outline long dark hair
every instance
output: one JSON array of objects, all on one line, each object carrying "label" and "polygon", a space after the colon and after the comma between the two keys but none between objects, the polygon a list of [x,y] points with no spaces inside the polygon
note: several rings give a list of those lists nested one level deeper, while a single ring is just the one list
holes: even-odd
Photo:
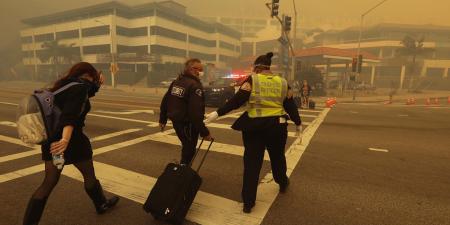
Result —
[{"label": "long dark hair", "polygon": [[52,92],[57,90],[66,84],[70,80],[74,80],[78,79],[85,74],[87,74],[91,77],[93,78],[93,83],[98,83],[100,78],[100,76],[97,70],[90,63],[86,62],[79,62],[71,67],[69,71],[68,71],[66,75],[56,81],[55,81],[54,85],[50,89]]}]

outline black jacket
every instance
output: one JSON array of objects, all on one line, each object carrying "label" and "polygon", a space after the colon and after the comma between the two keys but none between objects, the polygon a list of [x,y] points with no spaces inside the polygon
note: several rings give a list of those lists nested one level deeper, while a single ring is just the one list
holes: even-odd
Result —
[{"label": "black jacket", "polygon": [[[254,118],[249,118],[247,111],[238,118],[232,126],[232,128],[236,130],[251,131],[261,130],[265,129],[269,129],[275,125],[279,123],[279,116],[270,117]],[[219,116],[224,115],[229,112],[240,107],[249,101],[250,96],[252,92],[240,88],[238,92],[223,106],[217,110]],[[297,125],[301,125],[301,120],[298,111],[298,109],[292,97],[286,97],[283,102],[283,107],[289,116],[285,116],[286,119],[290,119]],[[251,85],[252,79],[250,75],[244,83],[249,82]]]},{"label": "black jacket", "polygon": [[200,133],[200,136],[204,137],[209,135],[209,131],[203,122],[205,111],[205,102],[202,85],[200,81],[197,77],[187,74],[182,74],[174,81],[172,83],[163,98],[160,107],[160,116],[159,123],[166,124],[168,118],[174,123],[179,122],[191,122]]}]

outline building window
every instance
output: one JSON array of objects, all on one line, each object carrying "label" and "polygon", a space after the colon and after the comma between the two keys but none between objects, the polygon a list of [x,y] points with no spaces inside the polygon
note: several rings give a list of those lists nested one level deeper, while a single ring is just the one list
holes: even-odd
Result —
[{"label": "building window", "polygon": [[228,49],[229,50],[234,51],[234,45],[223,41],[220,41],[219,44],[220,48]]},{"label": "building window", "polygon": [[168,29],[162,27],[156,26],[152,26],[150,29],[150,34],[153,35],[157,35],[173,39],[182,41],[186,41],[187,35],[184,33],[179,32]]},{"label": "building window", "polygon": [[69,30],[71,31],[56,32],[56,39],[66,39],[75,38],[79,38],[79,31],[77,30]]},{"label": "building window", "polygon": [[139,55],[147,54],[148,50],[148,49],[147,45],[137,46],[133,46],[117,45],[117,52],[120,53],[135,53]]},{"label": "building window", "polygon": [[105,35],[109,35],[110,33],[110,29],[108,25],[106,25],[102,26],[94,27],[82,29],[82,36],[85,37],[94,36]]},{"label": "building window", "polygon": [[223,55],[219,55],[219,61],[227,63],[227,64],[232,62],[237,59],[234,57]]},{"label": "building window", "polygon": [[86,54],[94,54],[109,53],[111,52],[110,45],[108,44],[103,44],[105,45],[101,45],[85,46],[83,48],[83,53]]},{"label": "building window", "polygon": [[147,30],[148,31],[147,27],[129,28],[119,26],[118,25],[116,29],[117,35],[119,35],[129,37],[147,36],[148,34]]},{"label": "building window", "polygon": [[21,42],[24,43],[32,43],[32,36],[24,36],[26,37],[21,37]]},{"label": "building window", "polygon": [[173,56],[184,57],[186,56],[186,50],[175,48],[159,45],[151,45],[151,53],[158,54]]},{"label": "building window", "polygon": [[189,57],[192,58],[197,58],[203,61],[215,61],[216,59],[216,58],[215,54],[207,54],[194,51],[189,51]]},{"label": "building window", "polygon": [[54,39],[54,34],[52,33],[48,33],[46,34],[36,35],[35,37],[35,41],[38,42],[53,41]]},{"label": "building window", "polygon": [[189,41],[190,43],[204,46],[209,47],[215,47],[216,45],[216,41],[214,40],[209,40],[201,38],[200,38],[193,36],[189,36]]}]

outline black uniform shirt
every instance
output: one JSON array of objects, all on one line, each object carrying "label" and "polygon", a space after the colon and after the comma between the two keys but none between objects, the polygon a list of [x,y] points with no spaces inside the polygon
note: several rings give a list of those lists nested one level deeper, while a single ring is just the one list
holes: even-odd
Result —
[{"label": "black uniform shirt", "polygon": [[176,80],[172,82],[167,92],[163,97],[160,108],[160,118],[159,123],[166,124],[168,118],[173,122],[191,122],[196,128],[200,132],[200,136],[204,137],[209,135],[209,131],[203,122],[205,110],[205,103],[202,84],[199,79],[195,76],[187,74],[181,74]]},{"label": "black uniform shirt", "polygon": [[[279,123],[279,116],[268,117],[252,118],[249,117],[247,111],[238,118],[232,126],[233,129],[237,130],[254,131],[264,129],[269,129],[275,125]],[[238,91],[224,106],[220,107],[217,111],[219,116],[224,115],[229,112],[240,107],[249,101],[251,93],[250,87],[246,83],[252,84],[252,79],[250,75],[243,84]],[[284,99],[283,104],[284,110],[288,113],[289,117],[297,126],[301,124],[301,120],[296,106],[292,96],[291,91],[289,91],[288,96]]]}]

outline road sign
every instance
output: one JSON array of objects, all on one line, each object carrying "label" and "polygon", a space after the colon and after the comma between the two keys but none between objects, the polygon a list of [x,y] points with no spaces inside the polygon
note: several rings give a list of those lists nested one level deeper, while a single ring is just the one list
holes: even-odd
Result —
[{"label": "road sign", "polygon": [[111,73],[115,73],[114,74],[118,72],[119,71],[119,67],[118,67],[117,63],[113,63],[112,65],[111,63],[110,69]]}]

